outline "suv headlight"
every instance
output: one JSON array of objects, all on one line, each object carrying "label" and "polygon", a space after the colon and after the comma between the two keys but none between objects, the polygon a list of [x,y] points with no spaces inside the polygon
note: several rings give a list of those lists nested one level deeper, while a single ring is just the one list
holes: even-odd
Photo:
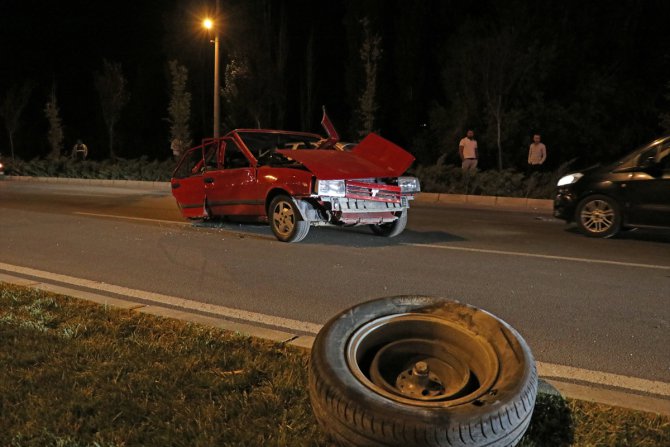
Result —
[{"label": "suv headlight", "polygon": [[573,173],[563,177],[558,181],[557,186],[562,186],[571,184],[576,183],[579,179],[583,177],[583,173]]},{"label": "suv headlight", "polygon": [[398,185],[401,188],[401,192],[406,193],[416,193],[420,192],[420,183],[417,177],[398,177]]},{"label": "suv headlight", "polygon": [[320,196],[329,196],[344,197],[346,191],[345,184],[345,180],[317,180],[315,186],[316,194]]}]

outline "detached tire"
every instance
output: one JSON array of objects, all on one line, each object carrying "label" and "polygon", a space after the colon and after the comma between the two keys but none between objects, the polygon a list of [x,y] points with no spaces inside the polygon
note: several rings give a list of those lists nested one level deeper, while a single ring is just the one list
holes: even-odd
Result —
[{"label": "detached tire", "polygon": [[328,322],[317,335],[311,354],[309,377],[309,395],[318,424],[342,446],[409,446],[454,447],[515,446],[529,426],[537,392],[537,372],[531,352],[521,336],[510,326],[490,313],[459,302],[429,297],[401,296],[362,303],[341,313]]}]

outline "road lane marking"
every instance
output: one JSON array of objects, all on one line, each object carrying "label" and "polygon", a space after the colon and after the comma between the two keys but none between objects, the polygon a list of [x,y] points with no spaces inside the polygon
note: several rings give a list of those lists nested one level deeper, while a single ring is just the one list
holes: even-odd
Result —
[{"label": "road lane marking", "polygon": [[567,379],[604,385],[663,396],[670,397],[670,383],[655,381],[596,371],[589,370],[562,365],[540,362],[536,362],[539,376],[560,379]]},{"label": "road lane marking", "polygon": [[103,291],[120,295],[194,311],[204,312],[229,318],[289,329],[315,335],[320,329],[322,325],[285,318],[231,308],[213,304],[204,303],[179,297],[170,296],[152,292],[138,290],[54,273],[23,267],[0,263],[0,270],[2,270],[86,288]]},{"label": "road lane marking", "polygon": [[[237,309],[211,304],[145,291],[79,278],[4,263],[0,263],[0,270],[28,276],[116,294],[122,296],[153,302],[162,305],[169,305],[191,311],[207,312],[225,318],[230,318],[251,323],[259,323],[270,326],[298,331],[309,334],[316,335],[321,329],[323,325]],[[670,398],[670,383],[639,378],[537,361],[538,376],[571,382],[576,381],[593,385],[606,386]],[[29,287],[35,283],[24,280],[17,281]]]},{"label": "road lane marking", "polygon": [[108,218],[113,218],[118,219],[140,221],[153,222],[173,224],[179,225],[192,226],[192,224],[188,222],[183,222],[166,220],[147,218],[134,217],[117,215],[100,214],[96,213],[79,212],[75,212],[72,214],[86,216]]},{"label": "road lane marking", "polygon": [[548,255],[533,253],[520,252],[485,249],[481,249],[465,247],[460,247],[430,244],[404,244],[402,245],[409,246],[440,249],[478,253],[482,253],[526,257],[548,259],[589,263],[633,267],[647,268],[651,269],[670,270],[670,265],[661,265],[623,262],[621,261],[613,261],[597,259],[582,258],[562,256]]}]

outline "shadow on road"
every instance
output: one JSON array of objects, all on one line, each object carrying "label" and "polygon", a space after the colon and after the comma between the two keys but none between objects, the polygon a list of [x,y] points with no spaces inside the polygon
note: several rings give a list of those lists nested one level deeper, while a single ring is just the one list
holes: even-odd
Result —
[{"label": "shadow on road", "polygon": [[[299,245],[334,245],[346,247],[357,247],[361,248],[395,246],[407,244],[429,244],[464,241],[465,239],[459,236],[445,232],[435,231],[422,231],[406,230],[399,236],[392,238],[383,237],[373,234],[367,226],[340,228],[330,227],[313,227],[306,238]],[[223,221],[215,221],[193,222],[194,226],[199,228],[220,229],[237,233],[239,237],[247,236],[275,240],[269,225],[261,223],[231,221],[225,220]]]},{"label": "shadow on road", "polygon": [[[624,230],[618,233],[612,240],[633,240],[657,243],[659,242],[664,243],[670,243],[670,230],[652,229],[632,228],[634,229]],[[564,230],[569,233],[573,233],[577,237],[582,237],[586,238],[587,236],[582,235],[579,231],[576,226],[570,226]]]}]

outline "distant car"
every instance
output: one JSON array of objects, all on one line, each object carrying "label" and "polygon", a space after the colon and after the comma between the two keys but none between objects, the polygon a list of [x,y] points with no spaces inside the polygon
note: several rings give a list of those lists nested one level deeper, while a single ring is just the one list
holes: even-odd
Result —
[{"label": "distant car", "polygon": [[4,175],[5,173],[5,166],[1,154],[0,156],[0,175]]},{"label": "distant car", "polygon": [[554,202],[554,215],[569,222],[574,221],[581,232],[590,237],[612,237],[623,228],[640,227],[670,228],[670,135],[656,140],[639,148],[615,163],[610,165],[592,168],[564,176],[558,182]]},{"label": "distant car", "polygon": [[204,140],[202,144],[187,151],[180,160],[171,180],[172,192],[184,217],[194,219],[236,216],[268,221],[276,238],[284,242],[298,242],[306,236],[311,226],[326,225],[344,226],[369,225],[374,233],[389,237],[397,236],[405,229],[410,201],[420,189],[418,178],[402,175],[414,161],[414,157],[403,149],[372,133],[357,145],[341,144],[330,133],[328,138],[309,133],[275,130],[237,129],[220,138]]}]

